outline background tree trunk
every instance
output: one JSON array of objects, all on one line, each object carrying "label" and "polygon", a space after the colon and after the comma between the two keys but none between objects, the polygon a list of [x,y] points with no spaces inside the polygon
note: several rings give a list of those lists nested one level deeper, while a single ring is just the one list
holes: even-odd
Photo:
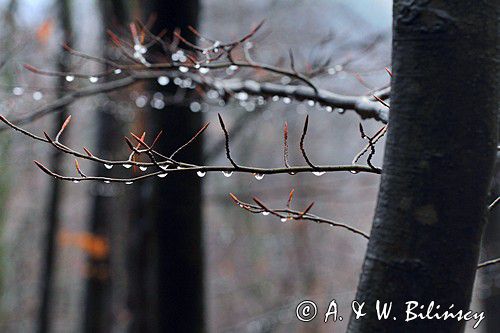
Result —
[{"label": "background tree trunk", "polygon": [[[135,305],[134,316],[137,320],[133,325],[133,331],[140,331],[146,329],[162,332],[200,332],[204,331],[203,300],[203,269],[201,199],[201,182],[196,175],[185,176],[169,174],[164,180],[157,180],[152,183],[141,185],[140,193],[142,200],[136,203],[134,228],[138,233],[132,233],[131,250],[131,279],[144,285],[141,293],[135,292],[135,296],[131,298],[131,305]],[[152,110],[148,116],[146,129],[149,137],[155,136],[159,129],[163,130],[163,135],[156,147],[160,151],[170,154],[189,139],[202,125],[201,115],[196,115],[189,111],[189,100],[184,100],[181,105],[168,105],[162,110]],[[166,1],[154,0],[142,5],[142,10],[145,15],[156,14],[156,20],[152,28],[153,34],[167,28],[167,37],[171,39],[174,28],[180,28],[187,35],[188,25],[197,26],[199,4],[197,0],[170,0]],[[200,137],[196,142],[183,152],[179,158],[195,163],[202,163],[202,141]],[[154,83],[149,87],[151,94],[158,91],[170,96],[176,93],[176,87],[171,84],[165,88]],[[155,299],[144,300],[144,295],[154,295]],[[155,293],[148,289],[151,285],[155,285]],[[151,319],[155,322],[152,328]]]},{"label": "background tree trunk", "polygon": [[[155,225],[158,248],[158,303],[160,332],[204,332],[203,307],[203,269],[201,201],[201,180],[195,175],[187,176],[170,174],[163,182],[154,182],[150,210]],[[193,114],[189,109],[189,100],[183,105],[167,108],[162,112],[152,112],[150,128],[162,129],[165,135],[159,143],[158,150],[170,153],[182,145],[202,126],[201,114]],[[186,33],[188,25],[197,26],[199,4],[197,0],[156,0],[152,12],[157,14],[157,20],[153,32],[158,33],[165,28],[171,33],[175,28],[179,28]],[[183,153],[182,159],[197,164],[202,164],[202,142],[201,137]],[[174,94],[176,89],[169,85],[166,89],[154,84],[153,89],[163,90],[167,94]]]},{"label": "background tree trunk", "polygon": [[[120,297],[123,292],[126,276],[121,273],[124,268],[120,269],[123,264],[124,241],[127,230],[127,214],[125,210],[120,208],[127,203],[124,193],[111,184],[107,185],[95,184],[92,191],[93,200],[89,224],[89,232],[94,236],[104,239],[109,246],[109,254],[104,258],[96,258],[89,256],[87,263],[87,274],[83,330],[91,333],[110,332],[118,326],[114,313],[122,311],[123,304],[115,307],[115,299],[119,303],[124,303]],[[101,156],[109,156],[110,152],[121,152],[123,145],[123,140],[118,133],[123,133],[126,125],[114,111],[113,103],[107,103],[101,106],[98,114],[97,147],[97,153]],[[102,18],[102,48],[104,57],[109,58],[107,29],[115,30],[122,26],[127,26],[129,19],[126,7],[122,0],[113,0],[101,2],[100,11]],[[96,173],[103,175],[112,173],[100,164]]]},{"label": "background tree trunk", "polygon": [[[369,313],[359,321],[351,317],[348,332],[456,332],[464,330],[464,323],[453,320],[417,320],[405,322],[405,302],[413,300],[425,305],[434,300],[444,310],[454,303],[454,309],[468,309],[475,275],[481,236],[486,216],[487,196],[491,181],[496,149],[498,97],[497,93],[498,73],[495,59],[498,17],[498,1],[411,1],[395,0],[393,10],[393,72],[390,120],[379,196],[370,239],[357,292],[357,300],[366,302],[365,310]],[[389,320],[377,320],[374,309],[376,300],[395,302]]]},{"label": "background tree trunk", "polygon": [[[50,184],[47,206],[47,222],[41,278],[41,302],[38,315],[38,332],[43,333],[50,331],[50,313],[52,298],[52,291],[55,274],[55,266],[57,255],[56,248],[57,246],[56,241],[60,223],[60,205],[63,183],[59,181],[53,181]],[[63,34],[63,43],[72,46],[72,30],[70,5],[68,0],[59,0],[57,3],[59,11],[60,23]],[[70,61],[70,55],[61,48],[61,53],[57,67],[57,71],[62,72],[67,72]],[[51,158],[51,164],[54,171],[59,172],[63,154],[59,151],[53,151]],[[67,110],[62,110],[55,119],[55,127],[61,126],[67,116]],[[60,89],[58,93],[60,97],[64,96],[64,87],[67,83],[63,76],[59,77],[57,85]],[[63,133],[67,136],[67,130]]]}]

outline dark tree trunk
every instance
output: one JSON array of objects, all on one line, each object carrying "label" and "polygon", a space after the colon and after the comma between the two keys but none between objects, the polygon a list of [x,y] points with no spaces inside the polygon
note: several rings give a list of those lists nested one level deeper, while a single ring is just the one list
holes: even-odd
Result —
[{"label": "dark tree trunk", "polygon": [[[444,310],[454,303],[454,309],[468,309],[475,275],[482,230],[486,219],[487,196],[491,181],[496,149],[498,97],[497,90],[498,76],[496,54],[497,43],[498,1],[395,0],[393,10],[394,19],[393,40],[393,72],[390,120],[379,196],[370,239],[357,292],[357,301],[366,302],[367,315],[357,321],[351,316],[348,332],[461,332],[464,328],[464,321],[448,320],[415,320],[405,323],[405,302],[414,300],[425,306],[434,300]],[[394,302],[389,320],[376,320],[375,301]]]},{"label": "dark tree trunk", "polygon": [[[144,219],[137,217],[138,236],[144,237],[142,241],[134,236],[136,257],[132,279],[146,283],[153,277],[157,289],[154,300],[141,300],[140,295],[132,300],[134,305],[143,307],[132,311],[140,317],[133,327],[133,331],[144,330],[144,324],[151,328],[151,323],[144,322],[152,313],[155,318],[153,330],[161,332],[204,332],[203,299],[203,269],[201,202],[201,182],[196,175],[187,176],[170,174],[164,179],[143,186],[141,192],[144,198],[140,208],[144,213]],[[169,154],[186,142],[202,125],[202,117],[189,111],[189,100],[182,105],[168,105],[162,110],[150,110],[146,128],[150,138],[161,129],[164,135],[156,147],[160,151]],[[175,28],[180,28],[185,35],[188,31],[187,26],[197,26],[199,4],[197,0],[156,0],[143,7],[143,11],[146,15],[157,14],[152,31],[157,33],[166,28],[168,32],[167,36],[171,37]],[[195,163],[201,163],[202,143],[200,138],[177,157]],[[174,94],[176,88],[172,84],[166,87],[154,84],[149,87],[152,93],[160,91],[168,95]],[[144,294],[151,294],[144,285]],[[151,248],[151,238],[156,246]],[[154,271],[151,274],[151,263]]]},{"label": "dark tree trunk", "polygon": [[[194,175],[187,177],[183,175],[169,175],[164,182],[155,182],[152,195],[151,210],[157,232],[158,256],[158,311],[160,332],[200,332],[204,331],[203,308],[203,268],[201,202],[201,180]],[[165,134],[158,147],[160,151],[171,153],[185,142],[201,127],[202,119],[200,114],[193,114],[189,109],[189,101],[185,101],[186,105],[166,108],[163,112],[153,112],[151,119],[157,129],[163,129]],[[177,27],[186,33],[188,25],[197,26],[198,9],[199,5],[197,0],[172,0],[166,1],[156,0],[153,12],[157,13],[156,33],[165,28],[171,33]],[[197,139],[196,143],[187,148],[181,157],[193,163],[201,163],[202,141]],[[175,93],[175,88],[167,88],[165,93],[170,94]],[[152,88],[160,90],[159,85]]]},{"label": "dark tree trunk", "polygon": [[[485,285],[483,304],[485,312],[485,332],[490,333],[497,333],[500,327],[500,298],[500,283],[499,276],[500,268],[497,264],[483,269],[483,282]],[[485,260],[495,258],[500,256],[500,206],[490,212],[489,221],[485,229],[483,237],[483,254]],[[496,177],[494,180],[490,197],[490,203],[500,195],[500,151],[497,156]]]},{"label": "dark tree trunk", "polygon": [[[62,181],[54,180],[50,183],[49,196],[47,207],[47,225],[45,237],[45,247],[43,256],[41,281],[40,286],[41,290],[40,294],[41,300],[38,316],[38,332],[43,333],[50,331],[50,320],[52,301],[52,290],[54,282],[55,272],[55,265],[57,256],[56,245],[56,238],[59,231],[60,217],[60,206],[62,186]],[[59,0],[57,3],[59,8],[60,16],[60,24],[63,31],[63,42],[71,46],[72,35],[70,6],[68,0]],[[67,52],[64,52],[61,48],[61,55],[57,67],[58,72],[67,72],[70,59]],[[51,157],[51,164],[55,172],[60,171],[60,166],[63,156],[60,151],[55,151]],[[56,118],[55,123],[56,127],[60,126],[64,121],[67,115],[67,110],[62,110]],[[63,88],[66,84],[66,80],[60,76],[57,86]],[[64,93],[64,89],[60,88],[58,97],[62,97]],[[65,133],[67,136],[67,129]]]},{"label": "dark tree trunk", "polygon": [[[83,327],[83,331],[95,333],[103,332],[111,332],[116,326],[116,318],[113,313],[122,309],[114,309],[114,301],[120,291],[120,286],[124,277],[120,275],[121,270],[114,268],[123,264],[120,259],[122,250],[125,246],[122,243],[127,229],[126,212],[120,206],[124,204],[124,199],[119,190],[112,185],[105,185],[95,183],[92,191],[93,199],[92,211],[90,215],[89,231],[92,235],[103,238],[109,245],[110,252],[105,258],[88,256],[87,265],[87,275]],[[123,139],[116,133],[121,133],[125,125],[114,112],[112,103],[108,103],[100,107],[98,115],[98,129],[97,152],[99,156],[107,156],[111,152],[120,152],[123,145]],[[128,21],[126,8],[121,0],[114,0],[101,3],[100,9],[103,23],[102,49],[105,57],[107,57],[108,44],[105,30],[117,28],[111,23],[126,26]],[[111,172],[99,164],[97,173],[103,175]]]}]

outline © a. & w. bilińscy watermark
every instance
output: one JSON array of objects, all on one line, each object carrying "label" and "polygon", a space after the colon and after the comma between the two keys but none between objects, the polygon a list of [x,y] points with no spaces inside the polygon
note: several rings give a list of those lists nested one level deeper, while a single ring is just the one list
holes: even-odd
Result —
[{"label": "\u00a9 a. & w. bili\u0144scy watermark", "polygon": [[[471,310],[456,309],[454,304],[447,306],[442,306],[433,301],[427,304],[421,304],[415,300],[405,301],[402,313],[394,313],[393,302],[384,302],[377,300],[374,305],[374,309],[377,320],[403,320],[406,322],[411,322],[415,320],[441,320],[474,321],[473,329],[476,329],[481,323],[485,319],[484,312],[478,312]],[[349,315],[353,316],[353,320],[363,320],[370,311],[365,302],[354,300],[351,302],[349,311],[346,311],[344,317],[341,313],[337,301],[334,299],[329,302],[328,306],[323,309],[319,309],[317,304],[311,300],[303,300],[296,306],[295,311],[296,318],[302,322],[311,322],[320,314],[324,323],[342,321]]]}]

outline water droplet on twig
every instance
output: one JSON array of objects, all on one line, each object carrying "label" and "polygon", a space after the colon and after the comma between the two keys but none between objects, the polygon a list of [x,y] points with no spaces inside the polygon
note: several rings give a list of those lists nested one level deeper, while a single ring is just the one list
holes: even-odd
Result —
[{"label": "water droplet on twig", "polygon": [[241,101],[244,101],[248,99],[248,93],[247,93],[243,91],[242,92],[238,92],[235,96],[235,98]]},{"label": "water droplet on twig", "polygon": [[38,100],[37,101],[42,99],[43,98],[43,94],[39,91],[35,91],[32,96],[34,100]]},{"label": "water droplet on twig", "polygon": [[283,76],[280,80],[281,83],[285,85],[290,83],[291,82],[291,78],[287,76]]},{"label": "water droplet on twig", "polygon": [[170,79],[168,77],[164,76],[161,76],[157,78],[158,85],[159,84],[163,86],[167,85],[169,83]]},{"label": "water droplet on twig", "polygon": [[14,87],[12,91],[14,95],[19,96],[23,94],[24,90],[22,87]]},{"label": "water droplet on twig", "polygon": [[147,103],[147,99],[146,96],[142,95],[138,97],[137,97],[135,101],[136,106],[140,108],[141,108],[145,107]]},{"label": "water droplet on twig", "polygon": [[193,112],[199,112],[201,109],[202,108],[200,103],[195,101],[191,103],[190,104],[190,110]]}]

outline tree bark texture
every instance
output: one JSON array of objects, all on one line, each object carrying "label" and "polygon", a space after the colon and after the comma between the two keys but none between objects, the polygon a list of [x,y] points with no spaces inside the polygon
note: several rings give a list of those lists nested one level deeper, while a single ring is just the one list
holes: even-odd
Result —
[{"label": "tree bark texture", "polygon": [[[149,313],[143,314],[143,319],[154,313],[156,324],[152,329],[161,332],[204,332],[203,250],[202,252],[201,182],[198,177],[169,174],[166,178],[156,180],[151,184],[143,186],[143,208],[146,217],[139,223],[147,229],[142,232],[145,241],[135,240],[135,244],[143,247],[136,253],[144,253],[143,258],[136,258],[146,265],[145,274],[133,273],[137,281],[151,282],[151,276],[156,282],[157,291],[153,302],[135,297],[135,304],[145,304]],[[168,105],[162,110],[150,109],[146,128],[149,139],[161,129],[163,133],[162,137],[155,147],[169,156],[203,126],[201,114],[193,114],[189,109],[189,100],[183,105]],[[197,0],[155,0],[142,7],[146,17],[151,14],[157,16],[152,31],[157,34],[163,29],[167,30],[167,38],[171,38],[173,30],[180,27],[183,35],[190,37],[188,27],[197,25],[199,5]],[[177,158],[195,163],[202,163],[202,137],[181,152]],[[176,94],[176,87],[172,84],[165,87],[153,83],[149,88],[151,95],[157,91],[170,95]],[[154,272],[148,272],[151,258],[153,258]],[[154,236],[156,246],[151,249],[151,236]],[[136,261],[136,267],[140,266],[140,262]],[[147,52],[155,53],[154,49]]]},{"label": "tree bark texture", "polygon": [[[351,316],[348,332],[461,332],[464,328],[464,321],[448,320],[421,320],[405,321],[406,301],[417,301],[426,307],[432,300],[444,310],[454,303],[454,309],[468,310],[475,275],[482,231],[486,220],[487,195],[491,184],[497,142],[498,78],[496,51],[497,46],[499,1],[395,0],[393,10],[393,36],[391,108],[381,183],[374,220],[357,293],[357,300],[365,303],[366,316],[357,320]],[[389,320],[376,320],[375,301],[394,302]]]},{"label": "tree bark texture", "polygon": [[[108,244],[109,251],[107,255],[102,257],[89,256],[87,260],[87,273],[83,327],[83,332],[104,333],[114,331],[120,326],[116,314],[125,307],[122,297],[126,284],[125,277],[124,256],[124,240],[128,227],[126,220],[127,214],[122,207],[126,204],[126,195],[116,188],[105,184],[97,184],[92,191],[92,205],[89,224],[89,230],[92,235],[103,238]],[[125,123],[113,112],[115,107],[109,103],[99,107],[97,118],[98,127],[97,132],[97,153],[101,156],[109,155],[109,152],[119,152],[123,146],[123,139],[118,133],[124,132]],[[114,30],[118,27],[127,25],[129,20],[124,0],[112,0],[101,2],[99,9],[102,17],[102,45],[103,55],[107,58],[109,49],[106,29]],[[100,164],[97,168],[97,174],[109,175],[112,173]]]},{"label": "tree bark texture", "polygon": [[[53,301],[53,287],[55,279],[55,274],[57,254],[57,245],[56,241],[60,226],[60,211],[63,187],[62,182],[55,180],[50,183],[47,206],[47,217],[46,222],[47,226],[44,241],[43,260],[41,269],[40,296],[41,299],[38,314],[38,332],[43,333],[50,332],[51,309]],[[71,46],[72,44],[72,30],[70,4],[68,0],[58,0],[57,5],[60,15],[60,24],[63,34],[63,42]],[[67,72],[70,59],[68,53],[61,49],[61,57],[57,65],[57,70],[61,72]],[[51,156],[51,164],[56,172],[60,170],[60,165],[64,155],[59,151],[55,151]],[[65,121],[67,115],[67,109],[62,109],[55,119],[56,128]],[[64,77],[59,77],[57,86],[64,87],[67,83]],[[62,97],[65,89],[61,88],[58,97]],[[67,131],[63,134],[67,135]]]},{"label": "tree bark texture", "polygon": [[[481,271],[483,280],[483,304],[486,318],[485,323],[485,333],[497,333],[500,327],[500,316],[497,315],[500,313],[500,269],[499,265],[495,265],[485,268]],[[495,207],[497,208],[490,211],[488,223],[485,229],[482,242],[484,260],[495,258],[500,256],[500,207]],[[500,152],[498,152],[496,165],[495,176],[490,197],[490,203],[500,196]]]}]

